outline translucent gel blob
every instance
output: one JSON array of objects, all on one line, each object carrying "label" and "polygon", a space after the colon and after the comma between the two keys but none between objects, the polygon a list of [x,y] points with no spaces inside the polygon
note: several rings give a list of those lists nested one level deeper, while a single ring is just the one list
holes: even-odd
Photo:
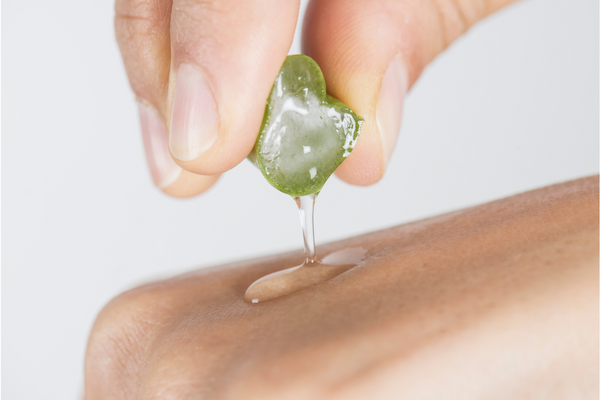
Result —
[{"label": "translucent gel blob", "polygon": [[367,250],[360,247],[343,249],[329,254],[321,262],[316,258],[314,234],[314,203],[318,193],[295,198],[298,205],[304,241],[305,259],[303,264],[267,275],[254,282],[247,290],[244,297],[247,302],[257,303],[277,298],[306,288],[328,280],[352,268],[364,258]]}]

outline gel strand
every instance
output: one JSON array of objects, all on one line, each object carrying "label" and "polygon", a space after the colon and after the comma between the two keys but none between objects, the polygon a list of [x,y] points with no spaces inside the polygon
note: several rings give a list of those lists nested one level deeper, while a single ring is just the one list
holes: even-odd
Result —
[{"label": "gel strand", "polygon": [[246,302],[257,303],[277,298],[306,288],[328,280],[356,266],[365,256],[367,250],[360,247],[343,249],[329,254],[321,261],[317,259],[315,251],[314,224],[314,204],[318,193],[294,198],[298,206],[304,242],[305,260],[303,264],[267,275],[252,283],[246,292],[244,298]]}]

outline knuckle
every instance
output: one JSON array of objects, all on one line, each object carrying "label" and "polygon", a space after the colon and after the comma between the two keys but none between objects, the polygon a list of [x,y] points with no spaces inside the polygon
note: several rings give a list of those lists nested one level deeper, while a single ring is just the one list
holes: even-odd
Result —
[{"label": "knuckle", "polygon": [[161,31],[168,23],[170,16],[170,2],[155,0],[117,0],[115,4],[115,22],[118,38],[121,36],[128,38],[138,35],[151,35]]},{"label": "knuckle", "polygon": [[489,4],[488,0],[476,0],[467,2],[459,0],[432,0],[431,3],[439,21],[441,40],[444,44],[444,48],[446,47],[464,33],[478,20],[489,12]]},{"label": "knuckle", "polygon": [[246,24],[253,19],[250,14],[252,10],[245,6],[240,6],[240,2],[233,0],[214,1],[208,0],[179,0],[172,13],[171,37],[174,53],[181,58],[196,58],[203,54],[210,53],[212,58],[218,56],[218,51],[226,42],[239,40],[240,27]]},{"label": "knuckle", "polygon": [[95,322],[88,343],[85,364],[86,388],[98,391],[106,391],[108,386],[119,389],[123,393],[134,390],[141,363],[145,356],[145,350],[154,337],[158,334],[165,325],[168,314],[165,307],[160,307],[164,297],[160,290],[155,290],[150,287],[143,287],[123,293],[112,300],[102,309]]},{"label": "knuckle", "polygon": [[125,66],[131,87],[136,96],[150,102],[160,110],[164,109],[168,87],[168,80],[170,65],[170,46],[169,29],[171,10],[171,5],[170,1],[152,0],[117,0],[115,7],[115,31],[117,40]]},{"label": "knuckle", "polygon": [[189,19],[198,22],[202,22],[211,21],[216,16],[228,16],[230,13],[235,11],[234,2],[227,0],[223,1],[199,0],[179,0],[178,4],[174,11],[176,16],[179,18]]}]

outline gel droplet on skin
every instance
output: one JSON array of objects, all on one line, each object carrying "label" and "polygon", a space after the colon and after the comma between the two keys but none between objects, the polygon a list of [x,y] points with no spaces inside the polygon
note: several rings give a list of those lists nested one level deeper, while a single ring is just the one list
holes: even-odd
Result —
[{"label": "gel droplet on skin", "polygon": [[305,259],[304,264],[270,274],[254,282],[246,291],[245,300],[254,304],[284,296],[331,279],[336,276],[352,268],[365,258],[367,250],[360,247],[343,249],[329,254],[321,261],[316,258],[314,234],[314,203],[318,193],[296,198],[299,211],[304,241]]}]

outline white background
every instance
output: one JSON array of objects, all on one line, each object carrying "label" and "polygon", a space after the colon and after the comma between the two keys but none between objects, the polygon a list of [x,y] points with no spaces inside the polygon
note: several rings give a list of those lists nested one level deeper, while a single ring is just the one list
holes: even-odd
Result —
[{"label": "white background", "polygon": [[[113,34],[111,1],[4,0],[2,18],[2,394],[7,399],[76,399],[82,392],[82,366],[87,336],[96,313],[113,295],[147,280],[168,276],[195,268],[302,247],[295,205],[291,199],[273,189],[247,161],[225,175],[213,190],[201,197],[185,201],[168,198],[153,187],[145,164],[134,98],[129,89]],[[443,54],[424,73],[408,97],[401,136],[385,179],[371,188],[356,188],[334,179],[326,185],[316,206],[318,244],[492,200],[530,189],[598,173],[598,0],[531,0],[510,7],[480,23]],[[299,53],[299,43],[296,39],[290,53]]]}]

